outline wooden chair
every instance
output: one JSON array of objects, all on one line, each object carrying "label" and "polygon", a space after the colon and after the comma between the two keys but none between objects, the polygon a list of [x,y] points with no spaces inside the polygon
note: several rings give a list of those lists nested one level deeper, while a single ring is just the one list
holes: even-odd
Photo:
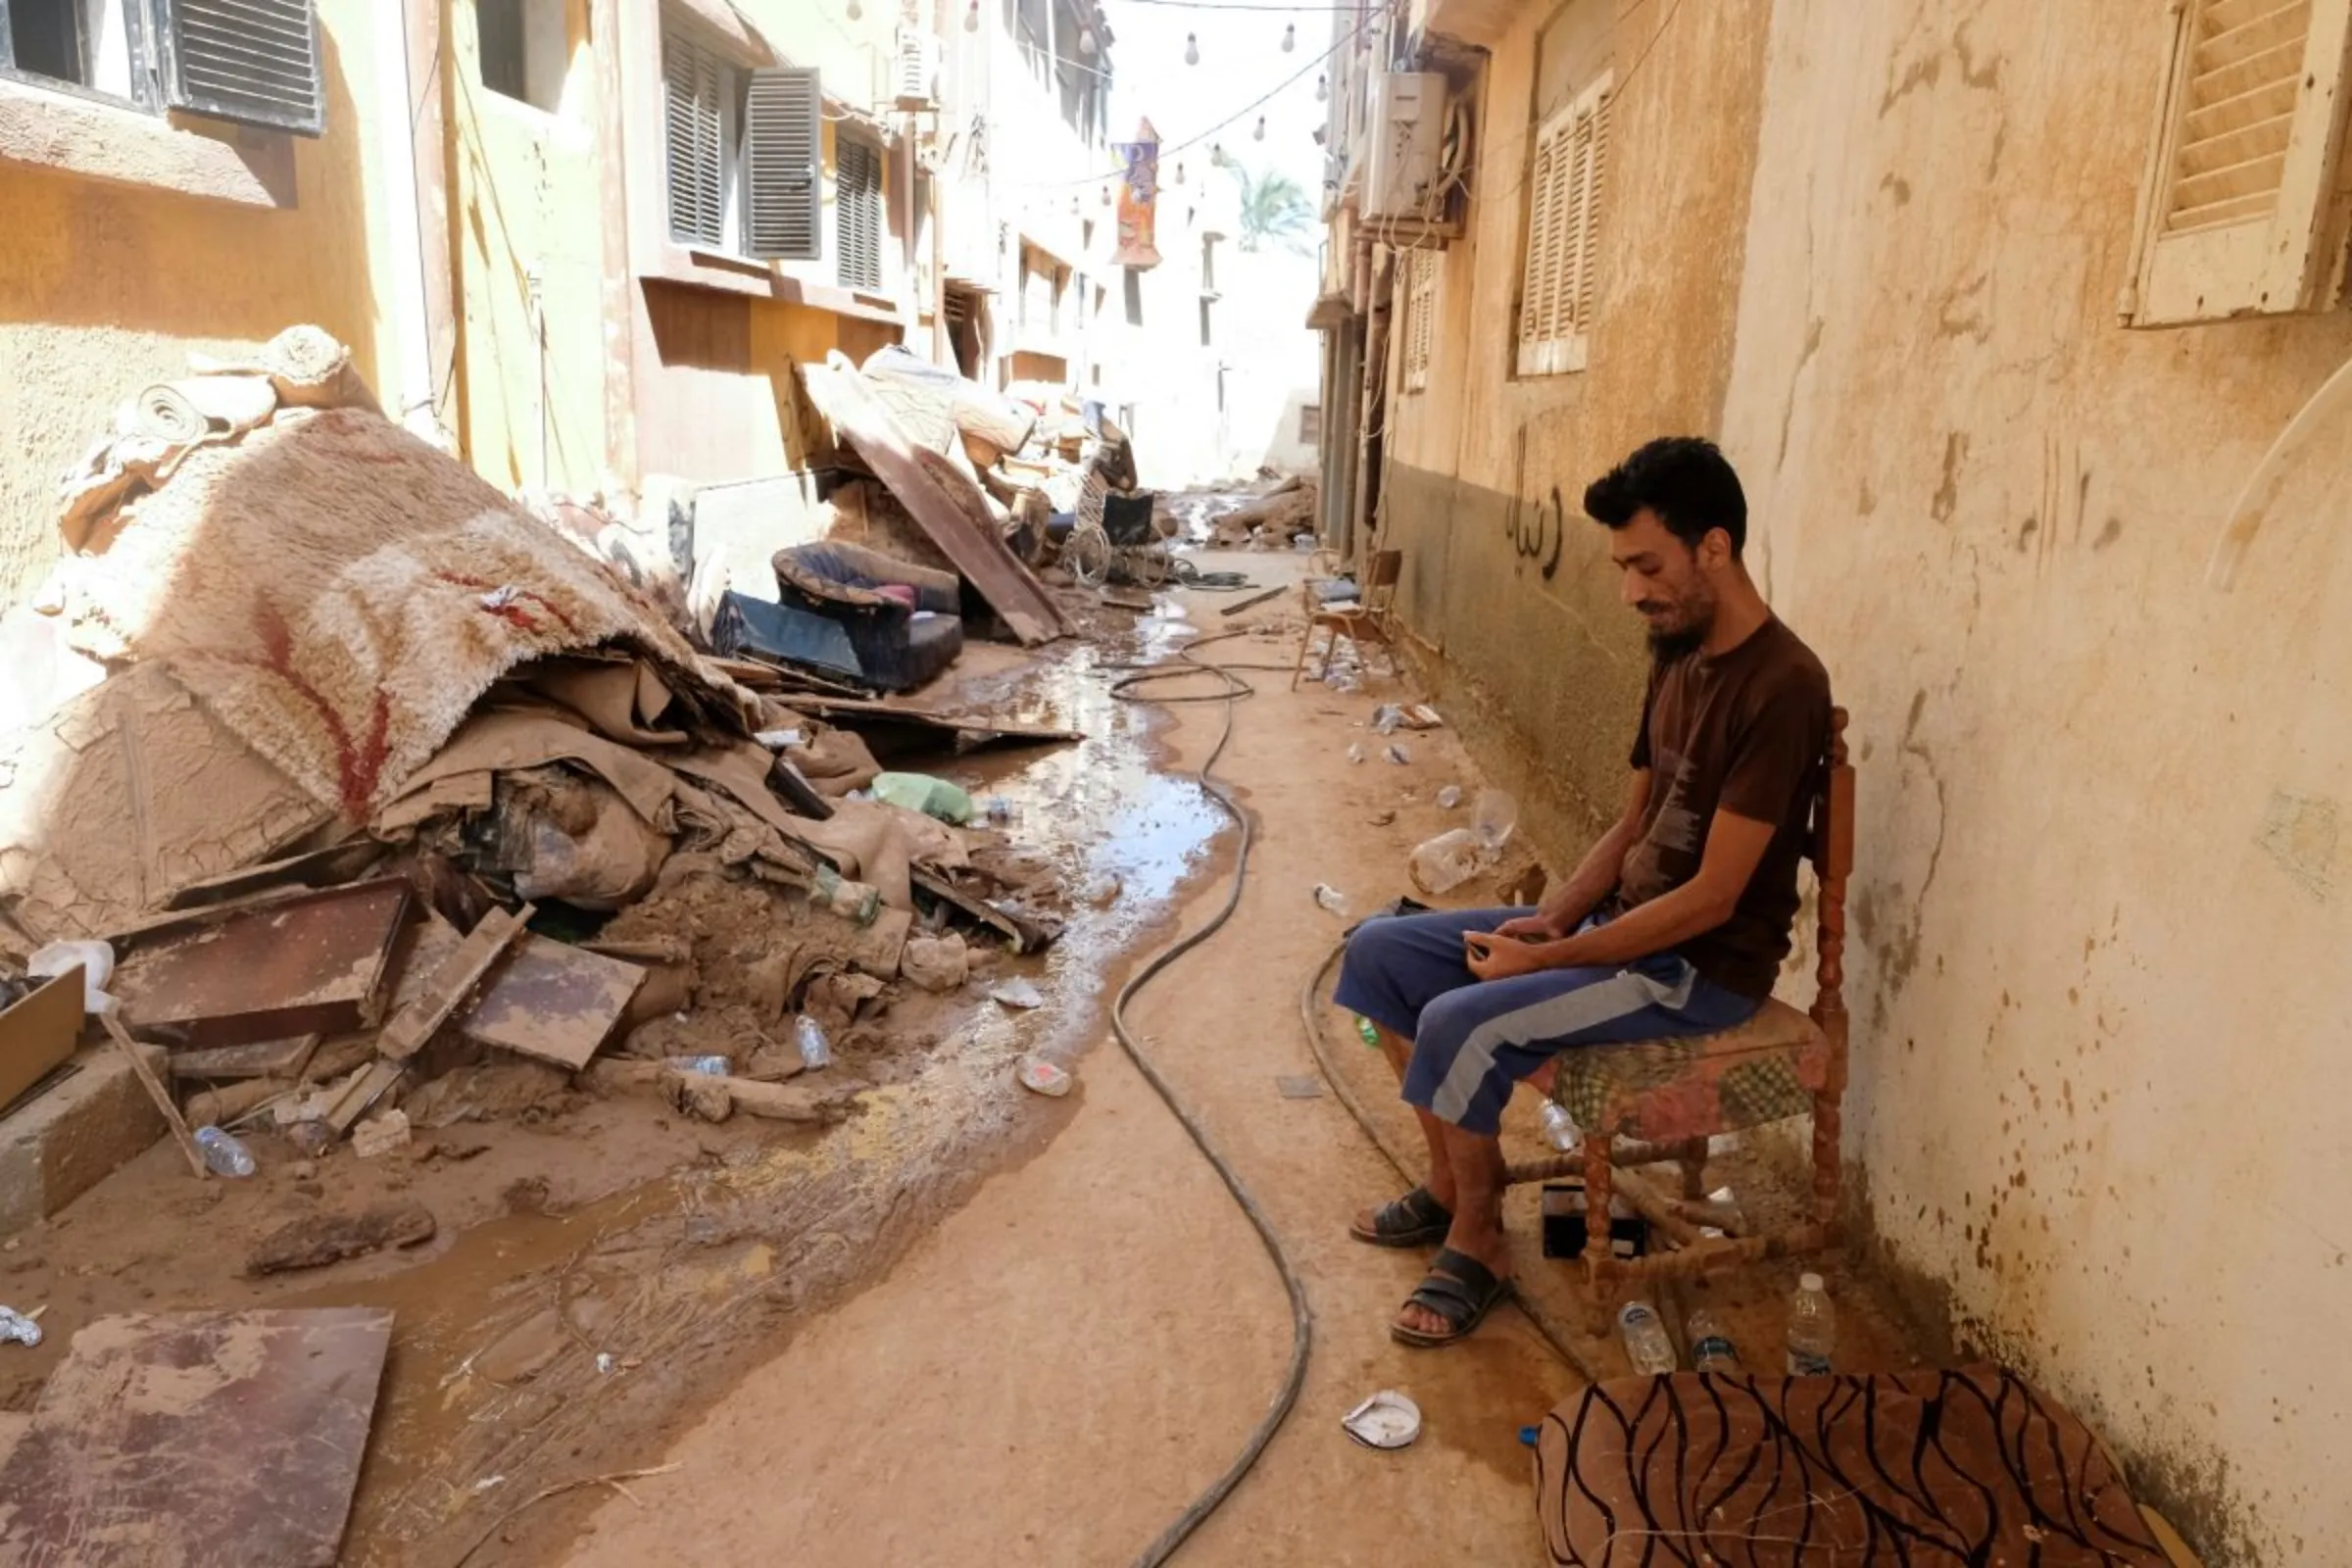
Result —
[{"label": "wooden chair", "polygon": [[[1846,759],[1846,710],[1835,708],[1806,852],[1817,877],[1817,995],[1808,1013],[1772,999],[1745,1024],[1715,1035],[1572,1049],[1557,1056],[1550,1093],[1586,1135],[1582,1153],[1511,1167],[1511,1184],[1582,1174],[1592,1237],[1586,1251],[1594,1332],[1603,1332],[1620,1283],[1657,1276],[1694,1274],[1824,1248],[1836,1239],[1841,1197],[1840,1115],[1847,1071],[1848,1020],[1842,994],[1846,889],[1853,857],[1854,771]],[[1709,1138],[1809,1112],[1812,1116],[1813,1208],[1807,1221],[1776,1234],[1740,1234],[1719,1208],[1705,1204]],[[1630,1261],[1613,1256],[1604,1222],[1612,1197],[1620,1197],[1650,1223],[1654,1251]],[[1681,1166],[1681,1197],[1671,1196],[1639,1174],[1636,1168],[1669,1161]],[[1700,1236],[1701,1225],[1733,1232],[1719,1237]]]},{"label": "wooden chair", "polygon": [[1359,648],[1376,643],[1388,656],[1394,673],[1395,656],[1390,624],[1396,591],[1401,568],[1401,551],[1392,549],[1373,552],[1359,585],[1359,598],[1355,605],[1323,607],[1313,599],[1313,582],[1304,583],[1309,620],[1294,670],[1292,689],[1298,686],[1318,629],[1326,632],[1323,660],[1316,678],[1323,678],[1343,639]]}]

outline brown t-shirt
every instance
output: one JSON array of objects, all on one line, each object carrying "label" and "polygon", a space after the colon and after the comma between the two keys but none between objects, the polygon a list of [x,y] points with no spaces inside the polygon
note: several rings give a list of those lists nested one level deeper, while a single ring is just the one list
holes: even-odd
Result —
[{"label": "brown t-shirt", "polygon": [[1775,616],[1720,658],[1691,654],[1653,665],[1642,720],[1630,757],[1633,768],[1653,772],[1641,834],[1622,863],[1615,903],[1622,909],[1642,905],[1690,881],[1699,869],[1709,825],[1717,809],[1779,826],[1729,919],[1678,949],[1705,978],[1743,996],[1766,998],[1790,946],[1790,928],[1799,904],[1796,882],[1829,732],[1831,702],[1827,671],[1813,653]]}]

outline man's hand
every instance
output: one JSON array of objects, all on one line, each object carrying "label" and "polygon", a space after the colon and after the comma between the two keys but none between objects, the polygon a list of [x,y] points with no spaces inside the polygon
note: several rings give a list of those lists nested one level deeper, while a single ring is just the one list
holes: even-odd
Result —
[{"label": "man's hand", "polygon": [[1509,940],[1540,943],[1553,941],[1568,933],[1542,912],[1516,917],[1499,924],[1493,935]]},{"label": "man's hand", "polygon": [[1509,938],[1498,931],[1494,933],[1467,932],[1464,936],[1467,968],[1482,981],[1499,980],[1536,972],[1546,967],[1541,948],[1530,942]]}]

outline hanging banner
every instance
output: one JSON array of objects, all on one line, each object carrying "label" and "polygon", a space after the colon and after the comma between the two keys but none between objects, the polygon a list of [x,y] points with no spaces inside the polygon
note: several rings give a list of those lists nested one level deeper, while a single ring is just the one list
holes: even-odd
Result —
[{"label": "hanging banner", "polygon": [[1124,172],[1117,208],[1117,250],[1112,264],[1141,270],[1154,268],[1162,262],[1154,242],[1154,218],[1157,189],[1158,135],[1149,120],[1140,121],[1136,141],[1112,144],[1112,150],[1121,161]]}]

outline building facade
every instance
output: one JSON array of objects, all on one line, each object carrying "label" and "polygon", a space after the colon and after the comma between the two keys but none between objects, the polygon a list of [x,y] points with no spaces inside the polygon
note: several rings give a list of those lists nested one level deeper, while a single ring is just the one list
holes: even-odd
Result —
[{"label": "building facade", "polygon": [[[1432,675],[1553,849],[1571,855],[1613,810],[1645,668],[1644,647],[1579,500],[1584,485],[1639,441],[1669,431],[1715,435],[1743,474],[1751,502],[1750,566],[1778,611],[1822,653],[1851,719],[1861,797],[1848,995],[1858,997],[1846,1122],[1856,1225],[1922,1304],[2048,1385],[2105,1430],[2140,1485],[2216,1563],[2325,1564],[2346,1520],[2328,1437],[2352,1403],[2352,1365],[2322,1348],[2352,1298],[2331,1194],[2352,1163],[2327,1113],[2352,1030],[2323,997],[2352,932],[2341,821],[2352,754],[2352,546],[2335,524],[2352,466],[2352,322],[2342,310],[2346,3],[2110,5],[2098,0],[1726,0],[1706,5],[1422,0],[1342,16],[1325,280],[1330,533],[1353,547],[1402,551],[1401,614]],[[1396,114],[1391,70],[1440,79],[1447,98],[1431,179],[1381,190],[1362,150]]]}]

